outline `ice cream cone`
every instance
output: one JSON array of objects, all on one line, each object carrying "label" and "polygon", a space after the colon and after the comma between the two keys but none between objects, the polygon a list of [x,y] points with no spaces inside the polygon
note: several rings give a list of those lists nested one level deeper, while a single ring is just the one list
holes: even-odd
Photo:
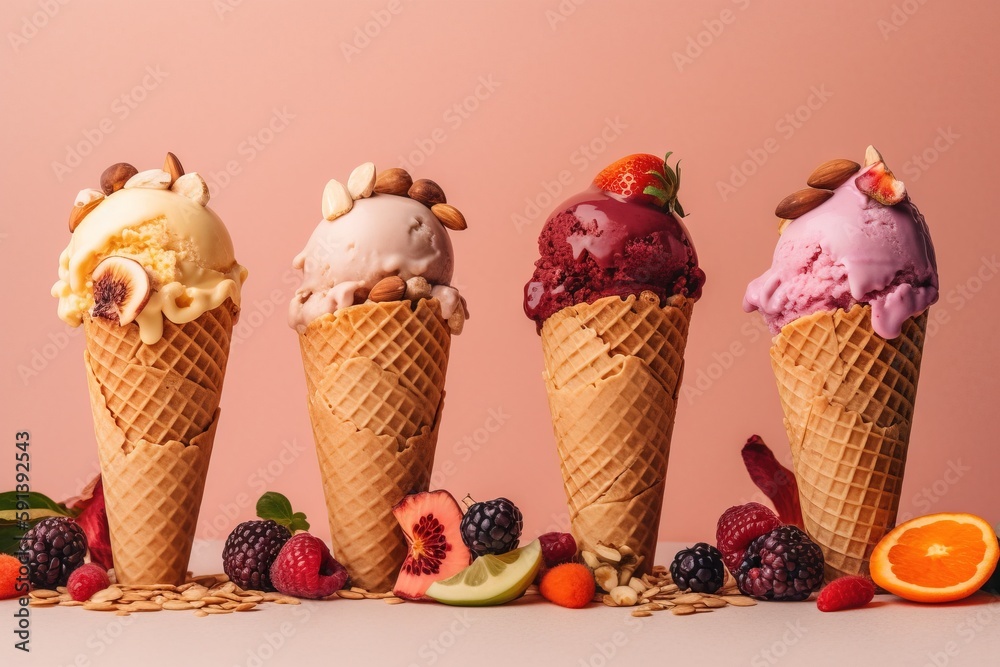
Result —
[{"label": "ice cream cone", "polygon": [[428,490],[443,401],[451,334],[436,299],[418,301],[414,308],[409,301],[358,304],[313,320],[299,339],[307,382],[308,402],[328,510],[334,555],[348,570],[354,584],[371,591],[386,591],[392,588],[406,553],[404,538],[391,510],[406,494]]},{"label": "ice cream cone", "polygon": [[165,319],[162,339],[151,345],[140,342],[138,324],[120,326],[117,322],[85,316],[86,349],[85,362],[101,466],[117,582],[128,584],[182,583],[185,578],[219,416],[219,403],[237,308],[230,301],[181,326]]},{"label": "ice cream cone", "polygon": [[867,574],[869,554],[880,539],[894,526],[900,497],[927,318],[926,312],[905,322],[900,337],[888,340],[873,332],[870,306],[856,305],[849,310],[823,311],[800,317],[783,327],[771,347],[771,357],[791,446],[806,532],[824,549],[827,580],[848,574]]},{"label": "ice cream cone", "polygon": [[593,549],[597,542],[629,546],[645,559],[640,572],[653,564],[671,439],[693,300],[673,295],[662,308],[658,296],[645,291],[641,296],[609,297],[564,308],[547,319],[541,332],[545,362],[545,379],[574,535],[583,549]]}]

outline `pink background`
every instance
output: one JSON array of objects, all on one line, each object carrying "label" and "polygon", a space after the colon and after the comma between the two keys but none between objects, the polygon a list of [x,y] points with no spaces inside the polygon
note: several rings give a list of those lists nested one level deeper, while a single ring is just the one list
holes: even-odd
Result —
[{"label": "pink background", "polygon": [[[540,342],[521,309],[521,290],[536,256],[535,236],[554,203],[583,188],[602,166],[627,153],[672,151],[684,161],[682,198],[708,281],[694,316],[660,535],[677,540],[708,539],[723,508],[755,497],[738,449],[756,431],[787,461],[787,444],[767,356],[768,336],[739,307],[745,283],[767,267],[776,237],[773,206],[828,157],[862,158],[866,144],[875,142],[925,214],[937,244],[942,290],[929,337],[901,513],[966,510],[1000,521],[995,426],[1000,228],[983,213],[996,188],[997,20],[995,4],[874,0],[828,3],[737,1],[604,3],[575,0],[507,3],[425,2],[196,2],[156,3],[27,1],[2,3],[2,215],[0,246],[5,305],[2,434],[31,429],[34,488],[56,497],[72,496],[98,469],[81,357],[83,337],[61,324],[49,292],[67,236],[66,220],[77,189],[96,186],[102,169],[119,160],[152,169],[169,149],[213,184],[212,206],[230,226],[240,261],[251,270],[223,401],[223,417],[202,513],[201,535],[218,539],[253,512],[253,502],[265,488],[285,492],[326,535],[325,513],[307,413],[297,342],[283,315],[293,288],[288,265],[319,219],[322,185],[369,159],[382,168],[400,165],[438,181],[470,221],[470,231],[454,235],[458,281],[474,316],[454,345],[434,482],[460,496],[508,496],[524,509],[527,535],[564,526],[567,517],[543,385]],[[12,485],[12,460],[0,474],[0,487]]]}]

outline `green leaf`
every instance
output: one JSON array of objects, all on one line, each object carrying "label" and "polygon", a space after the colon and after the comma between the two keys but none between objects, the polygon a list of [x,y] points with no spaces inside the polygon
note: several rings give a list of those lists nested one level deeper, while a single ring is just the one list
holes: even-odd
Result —
[{"label": "green leaf", "polygon": [[18,502],[27,502],[27,507],[31,509],[47,509],[56,513],[51,516],[65,516],[74,517],[79,513],[69,509],[64,505],[56,502],[41,493],[35,492],[30,492],[26,494],[13,491],[0,493],[0,511],[9,511],[18,509]]},{"label": "green leaf", "polygon": [[658,200],[668,203],[671,198],[669,193],[665,189],[650,185],[643,190],[643,194],[646,194],[652,196]]},{"label": "green leaf", "polygon": [[300,512],[293,512],[291,504],[287,497],[277,492],[266,492],[261,496],[256,505],[256,511],[259,518],[273,521],[288,528],[293,533],[299,530],[309,530],[309,524],[304,513]]},{"label": "green leaf", "polygon": [[48,517],[61,516],[66,516],[64,513],[45,508],[22,510],[21,511],[13,510],[0,510],[0,520],[17,522],[20,519],[24,518],[24,514],[27,514],[27,521],[33,521]]}]

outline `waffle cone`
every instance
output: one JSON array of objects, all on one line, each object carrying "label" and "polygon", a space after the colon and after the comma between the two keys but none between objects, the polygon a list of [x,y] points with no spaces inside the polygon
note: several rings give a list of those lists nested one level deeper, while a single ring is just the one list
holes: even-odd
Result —
[{"label": "waffle cone", "polygon": [[654,563],[672,430],[693,301],[680,296],[671,297],[662,308],[658,296],[646,291],[639,297],[605,297],[592,304],[580,304],[562,309],[546,320],[541,332],[545,365],[545,379],[573,532],[582,549],[592,550],[597,542],[628,546],[645,559],[641,572]]},{"label": "waffle cone", "polygon": [[299,338],[306,379],[309,409],[324,488],[335,557],[347,568],[355,584],[373,592],[391,589],[406,554],[405,539],[391,510],[406,494],[428,490],[438,434],[451,336],[437,300],[420,300],[414,309],[409,301],[359,304],[316,319]]},{"label": "waffle cone", "polygon": [[115,570],[118,582],[126,584],[184,583],[218,421],[220,397],[237,309],[229,302],[182,326],[165,320],[163,338],[151,346],[140,342],[137,324],[123,325],[87,316],[84,321],[86,340],[85,363],[102,474]]},{"label": "waffle cone", "polygon": [[806,532],[823,548],[828,581],[846,574],[867,574],[871,550],[895,523],[901,492],[927,318],[926,313],[905,322],[900,336],[888,341],[872,331],[870,306],[855,305],[851,310],[824,311],[796,319],[781,330],[771,347],[771,358],[790,442]]}]

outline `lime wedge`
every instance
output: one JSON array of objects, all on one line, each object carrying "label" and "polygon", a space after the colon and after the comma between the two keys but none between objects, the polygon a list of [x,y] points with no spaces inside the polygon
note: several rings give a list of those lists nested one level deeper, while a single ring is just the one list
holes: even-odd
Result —
[{"label": "lime wedge", "polygon": [[503,604],[521,596],[535,578],[542,561],[540,541],[536,540],[525,546],[502,555],[487,555],[477,558],[472,565],[450,578],[432,583],[425,593],[427,597],[441,603],[458,606],[487,606]]}]

